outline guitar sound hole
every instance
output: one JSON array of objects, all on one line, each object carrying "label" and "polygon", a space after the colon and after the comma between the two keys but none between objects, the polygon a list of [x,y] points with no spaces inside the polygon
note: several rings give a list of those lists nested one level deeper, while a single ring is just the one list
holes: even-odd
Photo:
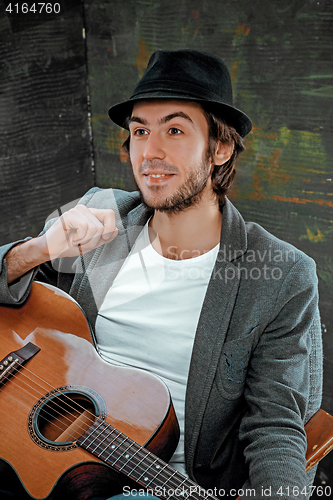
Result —
[{"label": "guitar sound hole", "polygon": [[72,442],[79,438],[95,421],[95,409],[91,400],[87,397],[81,394],[73,393],[67,393],[54,397],[41,406],[37,420],[37,426],[40,433],[45,440],[61,444]]},{"label": "guitar sound hole", "polygon": [[40,399],[36,403],[29,413],[28,424],[28,429],[30,436],[36,444],[46,449],[57,451],[63,451],[70,450],[77,447],[76,440],[80,438],[97,419],[105,419],[106,415],[106,406],[102,397],[93,389],[83,386],[65,386],[57,388],[46,394]]}]

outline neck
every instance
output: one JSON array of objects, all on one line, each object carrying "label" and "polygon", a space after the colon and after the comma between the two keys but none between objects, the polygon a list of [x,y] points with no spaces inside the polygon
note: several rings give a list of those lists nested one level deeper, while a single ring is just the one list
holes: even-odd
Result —
[{"label": "neck", "polygon": [[159,236],[155,238],[151,234],[151,241],[155,250],[167,258],[181,260],[196,257],[205,253],[213,248],[219,243],[222,223],[222,217],[217,200],[208,199],[210,200],[201,200],[200,203],[178,213],[172,214],[156,211],[155,212],[149,224],[150,229]]}]

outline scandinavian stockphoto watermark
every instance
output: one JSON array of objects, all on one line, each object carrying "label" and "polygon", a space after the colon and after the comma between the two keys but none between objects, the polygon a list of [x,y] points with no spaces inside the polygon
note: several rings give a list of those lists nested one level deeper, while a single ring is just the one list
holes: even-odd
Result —
[{"label": "scandinavian stockphoto watermark", "polygon": [[[219,279],[227,283],[234,280],[251,280],[258,281],[263,280],[267,281],[271,280],[275,281],[283,278],[283,272],[281,263],[292,263],[296,262],[296,256],[295,249],[288,247],[287,249],[275,248],[271,243],[265,248],[239,250],[222,244],[218,253],[215,266],[212,275],[212,279]],[[218,265],[219,263],[224,265]]]},{"label": "scandinavian stockphoto watermark", "polygon": [[262,266],[252,266],[249,268],[242,266],[241,263],[237,263],[237,265],[232,267],[231,266],[225,267],[215,267],[212,274],[212,279],[221,279],[226,284],[232,281],[241,279],[258,281],[262,280],[269,281],[273,280],[274,281],[280,280],[283,276],[283,272],[281,268],[277,266],[271,267],[265,264]]}]

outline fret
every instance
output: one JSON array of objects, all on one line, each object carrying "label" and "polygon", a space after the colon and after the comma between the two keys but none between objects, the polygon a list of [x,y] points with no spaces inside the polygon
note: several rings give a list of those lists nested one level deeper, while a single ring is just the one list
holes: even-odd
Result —
[{"label": "fret", "polygon": [[168,477],[164,483],[163,482],[161,486],[164,487],[165,487],[166,483],[172,479],[177,473],[177,471],[174,471],[171,476],[168,476]]},{"label": "fret", "polygon": [[[127,441],[127,437],[125,436],[123,440],[118,444],[117,445],[113,442],[121,435],[119,434],[110,444],[113,443],[111,446],[112,451],[113,450],[105,459],[107,461],[112,457],[116,450],[117,452],[119,448],[123,443],[124,443]],[[109,444],[107,447],[108,448],[103,449],[99,456],[109,448]],[[113,464],[115,466],[117,461],[120,457],[121,459],[122,453],[116,460]]]},{"label": "fret", "polygon": [[80,438],[77,442],[77,444],[99,458],[111,467],[121,472],[149,490],[156,492],[155,495],[167,500],[175,499],[178,500],[179,496],[184,500],[216,500],[216,498],[208,494],[205,490],[144,448],[109,424],[104,421],[96,421]]},{"label": "fret", "polygon": [[[149,468],[144,471],[137,479],[138,482],[140,482],[141,477],[149,473],[150,472],[148,472],[151,467],[151,465],[150,464]],[[147,481],[150,479],[147,477],[145,478],[144,479],[145,483],[143,483],[148,485]],[[165,482],[166,483],[172,476],[169,476]],[[156,479],[158,475],[156,475],[155,478]],[[152,481],[152,479],[150,482],[151,485]],[[164,469],[167,467],[167,463],[166,466]],[[162,487],[164,484],[163,482]]]},{"label": "fret", "polygon": [[[121,471],[124,466],[132,459],[134,455],[131,455],[127,453],[131,447],[132,448],[134,446],[135,442],[130,442],[129,446],[123,451],[114,464],[115,465],[120,458],[125,458],[126,460],[126,462],[117,470]],[[127,438],[123,442],[128,441],[128,438]],[[136,453],[140,450],[138,449],[135,453]],[[126,456],[125,454],[126,453]]]},{"label": "fret", "polygon": [[[137,458],[137,454],[139,454],[142,448],[138,447],[136,451],[133,452],[135,453],[125,455],[124,459],[126,459],[125,463],[120,467],[118,468],[119,472],[122,472],[128,476],[132,473],[133,467],[131,463],[133,463]],[[133,447],[138,446],[134,441],[131,445]],[[125,470],[127,466],[129,466],[129,470]]]},{"label": "fret", "polygon": [[[121,434],[119,431],[113,428],[114,429],[107,429],[109,433],[105,435],[104,439],[103,440],[99,442],[94,451],[97,451],[97,448],[100,448],[104,442],[105,443],[107,440],[107,449],[109,447],[114,450],[118,447],[114,444],[117,439]],[[106,448],[101,449],[103,450],[96,456],[100,457],[102,454],[106,449]],[[113,452],[111,452],[110,455],[111,458],[111,456]],[[107,460],[109,457],[108,457],[104,459]],[[110,437],[112,437],[111,441]]]},{"label": "fret", "polygon": [[[125,455],[126,461],[119,469],[120,473],[126,465],[130,463],[131,459],[132,461],[134,457],[140,450],[140,448],[139,448],[134,452],[135,453],[131,455],[129,454]],[[134,442],[132,442],[126,451],[128,451],[129,448],[133,447],[136,443]]]},{"label": "fret", "polygon": [[[182,490],[182,485],[185,484],[186,484],[187,480],[187,478],[186,478],[178,485],[177,490],[178,488],[181,492]],[[180,494],[182,497],[183,495],[185,499],[189,498],[190,494],[190,489],[189,492],[187,496],[185,497],[186,496],[181,493]],[[184,487],[183,490],[184,491],[185,491]]]},{"label": "fret", "polygon": [[[100,422],[96,421],[81,437],[77,442],[80,446],[86,449],[87,449],[86,445],[86,441],[92,436],[92,432],[90,432],[93,426],[98,428],[94,429],[95,433],[96,431],[103,423],[103,421]],[[88,446],[90,446],[94,441],[94,440],[98,438],[98,435],[96,435],[94,439],[90,442]],[[82,438],[84,438],[83,441],[82,440],[81,442]]]},{"label": "fret", "polygon": [[163,467],[158,463],[156,465],[156,462],[161,462],[159,458],[156,458],[153,462],[150,467],[151,469],[154,465],[158,472],[152,478],[148,485],[147,484],[148,488],[157,477],[160,474],[168,467],[168,464],[164,463]]}]

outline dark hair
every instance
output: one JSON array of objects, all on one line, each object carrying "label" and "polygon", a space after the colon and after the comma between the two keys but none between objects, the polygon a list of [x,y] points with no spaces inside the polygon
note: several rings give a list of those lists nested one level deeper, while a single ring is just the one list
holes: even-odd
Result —
[{"label": "dark hair", "polygon": [[130,134],[122,145],[123,150],[128,154],[129,154],[130,144]]},{"label": "dark hair", "polygon": [[[233,183],[236,171],[235,170],[236,159],[241,152],[245,150],[242,138],[235,128],[229,125],[221,118],[217,116],[212,112],[202,107],[203,111],[207,121],[209,130],[209,135],[208,156],[211,160],[215,152],[218,141],[231,146],[233,145],[233,151],[229,160],[221,165],[215,165],[213,169],[211,178],[212,182],[212,187],[214,192],[218,198],[220,207],[221,209],[223,207],[225,200],[225,196],[230,189]],[[122,146],[125,152],[129,154],[130,142],[130,135],[125,141]]]},{"label": "dark hair", "polygon": [[218,141],[231,146],[233,145],[233,151],[230,159],[223,164],[214,166],[211,177],[213,191],[217,195],[219,202],[221,208],[224,204],[225,196],[230,189],[233,183],[236,171],[235,170],[236,160],[238,156],[245,148],[242,138],[235,128],[229,125],[221,118],[215,115],[214,113],[203,108],[204,113],[208,123],[209,131],[209,143],[208,150],[210,158],[214,155]]}]

